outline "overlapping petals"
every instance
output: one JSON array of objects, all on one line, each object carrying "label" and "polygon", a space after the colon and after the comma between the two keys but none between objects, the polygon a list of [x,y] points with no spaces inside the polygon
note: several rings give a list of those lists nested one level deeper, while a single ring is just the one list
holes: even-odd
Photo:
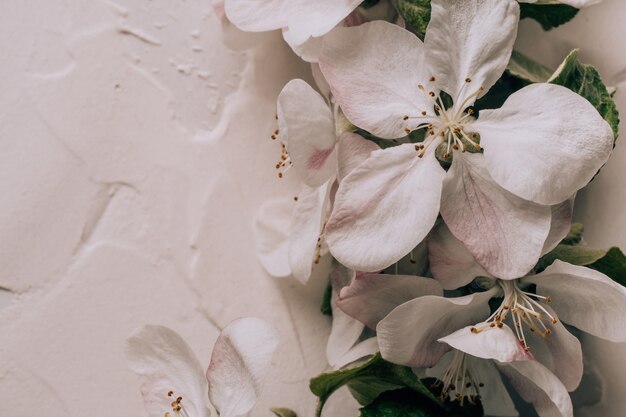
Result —
[{"label": "overlapping petals", "polygon": [[[551,227],[551,206],[561,204],[587,183],[608,158],[614,141],[610,128],[589,102],[563,87],[547,84],[530,85],[511,95],[501,109],[481,111],[477,119],[469,106],[489,89],[501,75],[510,57],[519,15],[518,4],[511,0],[482,0],[460,3],[447,0],[435,0],[425,42],[399,27],[383,22],[366,23],[357,28],[339,28],[325,38],[320,66],[345,114],[354,124],[384,138],[394,138],[416,129],[426,129],[425,139],[411,152],[410,144],[375,152],[340,184],[326,234],[330,250],[340,261],[358,270],[374,271],[385,268],[405,255],[432,227],[440,204],[443,217],[454,235],[462,241],[488,273],[512,280],[528,271],[542,252]],[[444,176],[434,157],[436,148],[453,159],[451,170]],[[447,93],[455,101],[450,109],[444,106],[440,91]],[[441,189],[440,180],[444,183],[441,199],[435,199]]]},{"label": "overlapping petals", "polygon": [[269,323],[256,318],[243,318],[234,321],[223,330],[216,342],[206,376],[199,361],[187,343],[175,332],[167,327],[150,325],[143,327],[132,334],[127,340],[126,353],[131,369],[145,379],[141,389],[146,409],[151,417],[161,417],[165,415],[184,415],[190,417],[208,417],[210,413],[207,402],[207,398],[222,417],[237,417],[248,413],[256,402],[261,389],[263,380],[278,342],[277,332]]}]

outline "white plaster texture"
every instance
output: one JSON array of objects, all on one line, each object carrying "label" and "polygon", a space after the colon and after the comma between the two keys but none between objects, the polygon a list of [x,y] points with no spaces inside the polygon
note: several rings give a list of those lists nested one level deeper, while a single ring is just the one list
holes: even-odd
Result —
[{"label": "white plaster texture", "polygon": [[[275,128],[275,97],[290,78],[309,77],[309,69],[283,44],[280,34],[259,37],[261,44],[247,53],[233,53],[221,45],[219,23],[206,0],[93,0],[5,0],[0,6],[0,49],[4,61],[0,69],[0,213],[0,233],[0,343],[0,416],[145,416],[139,393],[139,379],[127,369],[123,353],[124,338],[135,328],[148,323],[168,325],[181,333],[206,363],[219,330],[234,318],[252,314],[277,325],[282,342],[274,359],[266,390],[251,416],[267,416],[270,405],[292,407],[302,417],[311,416],[316,400],[308,390],[308,379],[326,368],[324,349],[329,330],[329,320],[318,312],[324,281],[314,277],[306,288],[291,280],[275,280],[266,275],[256,259],[253,222],[259,205],[270,198],[295,196],[296,183],[288,177],[279,181],[273,166],[281,150],[268,137]],[[624,115],[626,109],[626,57],[624,53],[626,2],[610,0],[582,12],[571,24],[545,35],[535,23],[523,23],[519,43],[521,50],[552,65],[574,45],[582,47],[582,58],[598,67],[608,83],[622,88],[615,97]],[[578,217],[586,223],[589,244],[626,246],[626,188],[623,176],[626,152],[619,143],[612,160],[579,200]],[[626,346],[586,340],[591,359],[597,362],[606,383],[605,401],[584,415],[620,416],[626,405],[620,391],[626,384]],[[356,415],[337,409],[355,406],[343,397],[327,415]],[[315,272],[322,277],[326,264]]]}]

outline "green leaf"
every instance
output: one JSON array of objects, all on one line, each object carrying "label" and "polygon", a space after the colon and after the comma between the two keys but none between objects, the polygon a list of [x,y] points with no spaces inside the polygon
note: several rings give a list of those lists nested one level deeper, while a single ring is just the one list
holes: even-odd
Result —
[{"label": "green leaf", "polygon": [[611,95],[603,83],[597,70],[591,65],[582,64],[577,60],[578,50],[571,51],[549,80],[550,83],[561,85],[577,93],[588,100],[598,111],[611,127],[614,133],[615,141],[618,136],[619,114]]},{"label": "green leaf", "polygon": [[320,417],[324,405],[332,393],[343,386],[348,386],[359,403],[365,406],[372,402],[383,392],[400,388],[409,388],[425,401],[437,406],[439,402],[435,396],[424,386],[410,368],[390,363],[382,359],[381,355],[377,354],[373,358],[358,366],[350,368],[321,374],[310,381],[310,390],[320,398],[316,415]]},{"label": "green leaf", "polygon": [[562,244],[559,244],[550,252],[542,257],[539,261],[536,267],[536,271],[539,272],[543,270],[553,263],[557,259],[574,265],[585,266],[590,265],[606,256],[608,249],[596,249],[583,246],[574,246]]},{"label": "green leaf", "polygon": [[530,83],[536,83],[547,82],[553,74],[553,71],[549,68],[514,50],[512,53],[509,63],[506,69],[508,73],[516,77],[529,82]]},{"label": "green leaf", "polygon": [[374,6],[378,4],[379,2],[379,0],[365,0],[361,3],[360,7],[366,8],[366,9]]},{"label": "green leaf", "polygon": [[576,245],[581,242],[584,230],[584,226],[580,223],[572,223],[570,231],[568,234],[560,243],[566,245]]},{"label": "green leaf", "polygon": [[522,3],[520,6],[520,19],[531,18],[539,22],[544,30],[549,30],[565,23],[575,17],[579,10],[577,8],[563,4],[534,4]]},{"label": "green leaf", "polygon": [[617,247],[613,247],[608,250],[604,256],[593,263],[588,265],[588,267],[603,273],[615,281],[623,286],[626,286],[626,257],[622,251]]},{"label": "green leaf", "polygon": [[289,409],[285,408],[271,408],[270,411],[278,417],[297,417],[297,414],[293,411]]},{"label": "green leaf", "polygon": [[407,24],[408,27],[419,34],[424,34],[429,23],[431,12],[431,7],[430,0],[394,0],[394,5]]},{"label": "green leaf", "polygon": [[374,401],[365,407],[360,409],[360,417],[429,417],[439,415],[438,413],[432,413],[424,403],[417,398],[412,390],[408,389],[401,389],[383,393]]},{"label": "green leaf", "polygon": [[332,309],[331,305],[332,291],[332,286],[330,282],[329,282],[327,286],[323,295],[322,303],[320,307],[320,310],[322,314],[327,315],[332,317]]}]

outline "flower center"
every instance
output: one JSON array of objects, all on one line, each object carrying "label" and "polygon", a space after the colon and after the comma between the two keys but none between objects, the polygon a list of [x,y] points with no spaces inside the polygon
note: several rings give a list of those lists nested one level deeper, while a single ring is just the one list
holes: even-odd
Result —
[{"label": "flower center", "polygon": [[446,369],[441,380],[443,387],[441,394],[441,401],[448,399],[452,401],[459,401],[462,406],[466,398],[471,405],[480,400],[480,388],[484,387],[483,383],[476,380],[472,375],[470,358],[463,352],[459,351],[455,351],[453,359]]},{"label": "flower center", "polygon": [[[427,150],[435,143],[435,148],[443,143],[447,145],[443,157],[448,158],[453,150],[470,151],[477,152],[481,150],[478,140],[478,135],[469,129],[469,125],[475,120],[473,116],[474,111],[467,106],[471,99],[479,95],[483,90],[482,86],[467,96],[463,101],[448,108],[444,104],[444,100],[433,91],[427,91],[423,84],[418,84],[418,88],[421,94],[425,94],[433,105],[435,115],[430,115],[425,109],[419,116],[403,116],[405,126],[404,131],[408,134],[425,128],[426,134],[424,141],[415,145],[419,158],[423,157]],[[469,85],[472,79],[466,78],[465,85]],[[435,81],[434,76],[429,81]]]},{"label": "flower center", "polygon": [[183,397],[181,396],[176,396],[171,389],[167,394],[168,399],[172,399],[173,400],[170,404],[172,412],[166,411],[163,417],[190,417],[182,403]]},{"label": "flower center", "polygon": [[542,338],[547,338],[551,334],[551,330],[544,322],[545,320],[548,324],[555,324],[559,321],[556,316],[552,314],[540,304],[540,300],[550,303],[552,297],[539,295],[524,291],[519,286],[518,281],[498,280],[498,284],[502,289],[504,293],[504,297],[503,301],[496,311],[489,317],[483,325],[471,328],[472,333],[478,333],[484,330],[495,327],[502,327],[507,319],[511,320],[519,342],[526,352],[530,350],[525,337],[524,327],[528,328],[531,332],[541,334]]}]

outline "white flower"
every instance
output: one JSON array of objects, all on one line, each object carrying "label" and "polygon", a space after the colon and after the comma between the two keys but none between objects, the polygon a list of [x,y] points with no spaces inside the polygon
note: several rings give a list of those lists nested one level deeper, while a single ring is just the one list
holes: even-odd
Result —
[{"label": "white flower", "polygon": [[373,142],[365,140],[359,135],[345,131],[346,127],[338,112],[338,108],[330,103],[330,99],[323,97],[304,81],[297,79],[289,82],[279,95],[277,109],[279,128],[271,137],[281,143],[281,156],[276,166],[281,178],[293,169],[302,183],[298,195],[278,202],[270,202],[263,206],[257,218],[257,239],[261,261],[270,274],[276,276],[292,275],[305,284],[310,277],[312,265],[318,262],[325,249],[323,230],[330,212],[333,189],[336,185],[336,180],[342,178],[357,165],[368,157],[371,152],[378,148]]},{"label": "white flower", "polygon": [[[493,280],[494,286],[487,291],[456,298],[445,298],[429,296],[414,299],[399,306],[378,323],[377,330],[382,356],[392,362],[416,366],[433,366],[450,346],[477,357],[507,362],[534,358],[546,365],[570,391],[577,387],[582,376],[583,366],[580,342],[563,326],[562,321],[592,335],[615,342],[626,341],[626,322],[614,319],[626,314],[626,290],[599,272],[556,260],[550,267],[538,274],[525,276],[517,280]],[[447,257],[449,267],[444,273],[464,268],[477,271],[467,263],[467,256],[461,254],[461,245],[448,233],[437,233],[432,237],[441,241],[430,249],[443,252],[438,258]],[[468,283],[466,274],[462,279],[457,275],[444,278],[442,282]],[[493,299],[501,300],[492,310],[488,303]],[[460,262],[454,267],[456,258]]]},{"label": "white flower", "polygon": [[503,375],[524,400],[534,405],[537,414],[541,417],[573,417],[573,406],[567,390],[563,384],[545,367],[536,361],[525,361],[506,363],[474,357],[457,350],[454,350],[445,354],[436,366],[425,371],[427,375],[439,379],[442,391],[442,397],[448,398],[452,401],[458,401],[462,404],[466,401],[473,402],[480,398],[485,415],[500,417],[514,417],[519,415],[502,380]]},{"label": "white flower", "polygon": [[215,344],[206,375],[201,364],[187,343],[175,332],[167,327],[150,325],[140,328],[127,339],[126,354],[132,370],[143,377],[144,381],[141,390],[146,410],[151,417],[208,417],[210,413],[207,402],[208,398],[221,417],[237,417],[248,413],[255,403],[260,392],[263,378],[269,367],[272,355],[278,344],[277,332],[271,325],[262,320],[254,318],[243,318],[234,321],[223,330]]},{"label": "white flower", "polygon": [[225,0],[225,12],[229,20],[242,30],[250,32],[261,32],[282,29],[284,38],[303,59],[313,62],[317,60],[318,52],[322,37],[347,17],[361,4],[362,0]]},{"label": "white flower", "polygon": [[[589,102],[566,88],[550,84],[532,84],[511,95],[499,110],[484,110],[475,118],[470,106],[496,82],[508,63],[518,24],[519,5],[513,0],[433,0],[431,19],[423,42],[406,30],[385,22],[370,22],[355,28],[338,28],[325,37],[320,66],[347,118],[356,125],[384,138],[396,138],[418,129],[425,131],[425,140],[419,144],[405,144],[375,152],[344,179],[337,192],[334,207],[326,228],[326,239],[332,254],[342,263],[356,270],[375,271],[386,267],[405,255],[427,235],[440,212],[453,234],[462,241],[482,266],[493,274],[510,280],[526,273],[538,259],[550,228],[551,207],[566,200],[587,183],[608,158],[614,141],[611,129]],[[447,173],[434,156],[437,150],[454,158]],[[440,91],[449,94],[454,104],[446,109]]]}]

